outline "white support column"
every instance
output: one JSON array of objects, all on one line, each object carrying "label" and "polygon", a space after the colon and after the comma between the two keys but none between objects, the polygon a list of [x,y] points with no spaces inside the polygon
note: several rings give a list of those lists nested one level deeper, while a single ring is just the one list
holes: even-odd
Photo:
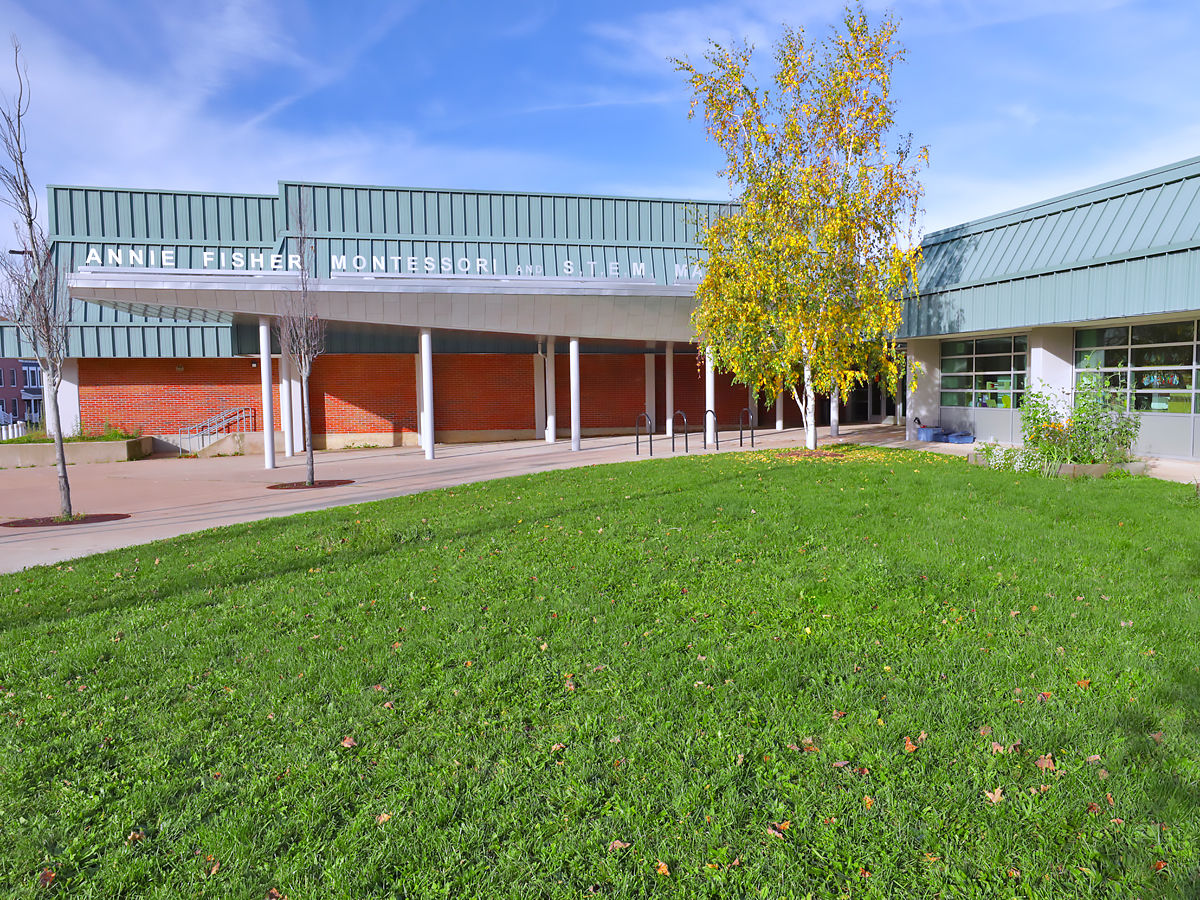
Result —
[{"label": "white support column", "polygon": [[[940,424],[940,340],[935,338],[921,338],[907,340],[907,354],[910,368],[907,381],[908,395],[906,399],[906,440],[917,440],[917,428],[916,419],[920,418],[923,426],[936,426]],[[915,376],[912,365],[920,363],[921,373]]]},{"label": "white support column", "polygon": [[420,331],[419,342],[421,373],[421,390],[423,413],[423,420],[421,428],[421,434],[426,460],[435,459],[435,429],[433,405],[433,378],[431,329],[423,327]]},{"label": "white support column", "polygon": [[284,454],[285,458],[290,458],[295,456],[294,421],[292,403],[292,366],[287,354],[281,352],[280,361],[280,413],[283,432]]},{"label": "white support column", "polygon": [[674,418],[675,414],[674,397],[674,357],[673,342],[668,341],[666,344],[665,359],[665,432],[668,437],[674,434]]},{"label": "white support column", "polygon": [[[78,369],[78,358],[68,358],[63,361],[61,372],[61,380],[58,392],[59,421],[62,433],[66,438],[81,432],[81,410]],[[43,395],[47,395],[51,388],[43,377]],[[48,424],[48,418],[43,414],[43,420]],[[18,411],[14,409],[14,414]]]},{"label": "white support column", "polygon": [[[716,437],[715,396],[715,376],[712,352],[705,348],[705,396],[704,431],[707,443],[715,443]],[[710,416],[706,410],[714,410],[714,415]]]},{"label": "white support column", "polygon": [[290,386],[290,392],[292,408],[293,446],[294,452],[306,452],[302,381],[293,370]]},{"label": "white support column", "polygon": [[572,337],[569,344],[570,350],[571,413],[571,450],[576,451],[581,450],[581,412],[580,379],[580,360],[579,341],[578,337]]},{"label": "white support column", "polygon": [[546,402],[546,422],[545,439],[547,443],[556,443],[556,394],[555,371],[555,336],[548,336],[546,347],[545,380]]},{"label": "white support column", "polygon": [[534,429],[535,439],[540,429],[544,434],[546,407],[545,380],[545,357],[539,352],[534,354],[532,361],[533,365],[534,407]]},{"label": "white support column", "polygon": [[424,393],[422,387],[422,360],[420,352],[420,342],[418,337],[418,353],[414,356],[415,376],[416,425],[417,445],[424,448]]},{"label": "white support column", "polygon": [[265,469],[275,469],[274,414],[271,344],[271,321],[269,316],[259,316],[260,367],[262,402],[264,461]]},{"label": "white support column", "polygon": [[653,431],[657,430],[656,397],[655,354],[649,351],[645,356],[645,411],[650,421],[650,429]]}]

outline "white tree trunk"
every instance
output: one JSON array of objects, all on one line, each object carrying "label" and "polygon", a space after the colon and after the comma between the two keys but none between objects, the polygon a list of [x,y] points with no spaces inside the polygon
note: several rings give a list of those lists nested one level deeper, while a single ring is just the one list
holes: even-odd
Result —
[{"label": "white tree trunk", "polygon": [[810,450],[815,450],[817,446],[817,429],[815,420],[816,406],[815,391],[811,382],[811,367],[806,364],[805,369],[805,398],[807,423],[806,428],[806,447]]},{"label": "white tree trunk", "polygon": [[61,379],[44,372],[44,405],[46,412],[48,430],[52,431],[54,439],[60,498],[61,517],[65,520],[72,519],[73,513],[65,457],[64,435],[62,433],[58,400],[58,385]]},{"label": "white tree trunk", "polygon": [[303,420],[306,452],[306,482],[309,486],[315,483],[314,466],[314,455],[312,437],[312,428],[310,410],[309,387],[309,375],[302,375]]},{"label": "white tree trunk", "polygon": [[835,382],[831,391],[829,404],[830,437],[835,438],[839,436],[839,427],[840,419],[839,415],[840,397],[840,386]]}]

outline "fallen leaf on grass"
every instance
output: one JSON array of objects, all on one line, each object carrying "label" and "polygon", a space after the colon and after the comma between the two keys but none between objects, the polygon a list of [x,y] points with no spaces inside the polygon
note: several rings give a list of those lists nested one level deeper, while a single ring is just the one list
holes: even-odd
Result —
[{"label": "fallen leaf on grass", "polygon": [[388,709],[394,709],[394,702],[389,700],[382,704],[382,707]]},{"label": "fallen leaf on grass", "polygon": [[631,843],[624,842],[618,839],[614,839],[608,846],[608,851],[612,852],[625,849],[631,846]]},{"label": "fallen leaf on grass", "polygon": [[1115,824],[1123,824],[1124,820],[1121,818],[1114,818],[1110,819],[1110,823]]},{"label": "fallen leaf on grass", "polygon": [[265,900],[287,900],[287,896],[282,894],[275,888],[269,888],[265,896]]},{"label": "fallen leaf on grass", "polygon": [[1037,702],[1041,703],[1045,703],[1051,698],[1052,694],[1051,692],[1040,692],[1036,698]]},{"label": "fallen leaf on grass", "polygon": [[1009,878],[1019,878],[1021,874],[1019,869],[1014,868],[1010,868],[1006,871]]},{"label": "fallen leaf on grass", "polygon": [[913,743],[909,736],[905,736],[904,741],[904,753],[912,753],[916,751],[917,745]]},{"label": "fallen leaf on grass", "polygon": [[384,812],[376,817],[376,822],[379,824],[384,824],[392,818],[391,813]]},{"label": "fallen leaf on grass", "polygon": [[1101,758],[1101,756],[1097,754],[1094,754],[1087,757],[1086,761],[1093,764],[1099,762]]},{"label": "fallen leaf on grass", "polygon": [[377,684],[373,686],[373,690],[379,692],[383,692],[387,690],[380,684]]},{"label": "fallen leaf on grass", "polygon": [[550,749],[550,752],[553,753],[565,749],[565,744],[559,742],[555,742]]},{"label": "fallen leaf on grass", "polygon": [[993,754],[998,753],[1002,754],[1006,751],[1003,745],[997,742],[993,741],[991,746]]},{"label": "fallen leaf on grass", "polygon": [[858,767],[854,770],[856,774],[862,776],[866,776],[870,774],[869,768],[865,767]]},{"label": "fallen leaf on grass", "polygon": [[1022,745],[1022,741],[1018,739],[1008,746],[1006,753],[1012,753],[1018,750]]},{"label": "fallen leaf on grass", "polygon": [[864,796],[863,801],[864,806],[868,811],[872,808],[876,801],[870,796]]},{"label": "fallen leaf on grass", "polygon": [[1044,754],[1035,761],[1038,768],[1045,770],[1055,771],[1056,769],[1055,763],[1052,754]]},{"label": "fallen leaf on grass", "polygon": [[989,726],[984,725],[979,730],[979,734],[986,737],[992,733],[993,729]]},{"label": "fallen leaf on grass", "polygon": [[837,761],[832,763],[832,766],[836,768],[842,768],[846,767],[850,765],[850,761]]},{"label": "fallen leaf on grass", "polygon": [[783,839],[784,837],[783,833],[779,830],[773,825],[768,825],[767,830],[768,834],[778,838]]},{"label": "fallen leaf on grass", "polygon": [[1150,735],[1158,745],[1161,745],[1165,736],[1163,731],[1156,731]]},{"label": "fallen leaf on grass", "polygon": [[1115,805],[1115,802],[1113,798],[1111,793],[1106,793],[1106,799],[1110,807]]},{"label": "fallen leaf on grass", "polygon": [[923,858],[926,863],[932,863],[937,861],[942,858],[930,852],[925,852]]},{"label": "fallen leaf on grass", "polygon": [[1107,778],[1109,774],[1106,769],[1100,769],[1098,773],[1099,778],[1102,780]]},{"label": "fallen leaf on grass", "polygon": [[922,745],[927,740],[929,736],[925,731],[921,731],[917,739],[917,744]]},{"label": "fallen leaf on grass", "polygon": [[1153,863],[1153,868],[1155,872],[1159,872],[1166,868],[1168,864],[1164,861],[1160,860]]},{"label": "fallen leaf on grass", "polygon": [[345,748],[352,748],[357,746],[357,742],[350,736],[345,736],[340,743],[341,746]]},{"label": "fallen leaf on grass", "polygon": [[1093,814],[1097,814],[1100,812],[1100,808],[1098,804],[1094,802],[1090,802],[1087,807],[1087,812]]},{"label": "fallen leaf on grass", "polygon": [[144,839],[144,833],[140,831],[131,831],[126,840],[127,845],[134,844]]},{"label": "fallen leaf on grass", "polygon": [[1082,689],[1087,689],[1091,683],[1091,679],[1082,679],[1076,681],[1077,686],[1078,686]]},{"label": "fallen leaf on grass", "polygon": [[870,871],[865,868],[860,867],[860,877],[866,878],[871,876]]},{"label": "fallen leaf on grass", "polygon": [[39,886],[44,889],[48,889],[52,883],[55,877],[55,872],[47,868],[43,868],[38,880]]},{"label": "fallen leaf on grass", "polygon": [[670,876],[670,871],[668,865],[660,860],[658,860],[655,870],[657,874],[664,876]]},{"label": "fallen leaf on grass", "polygon": [[832,716],[834,720],[840,719],[846,716],[848,714],[845,712],[834,709]]},{"label": "fallen leaf on grass", "polygon": [[997,787],[993,792],[984,791],[985,796],[991,804],[996,804],[1002,802],[1003,798],[1003,791],[1001,787]]}]

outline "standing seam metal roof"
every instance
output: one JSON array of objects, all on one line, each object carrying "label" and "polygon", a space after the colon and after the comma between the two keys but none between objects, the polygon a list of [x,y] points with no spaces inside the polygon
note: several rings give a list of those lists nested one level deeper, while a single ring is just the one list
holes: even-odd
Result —
[{"label": "standing seam metal roof", "polygon": [[929,234],[922,243],[924,258],[920,273],[920,298],[908,301],[902,336],[946,334],[1200,309],[1200,156],[1184,161]]}]

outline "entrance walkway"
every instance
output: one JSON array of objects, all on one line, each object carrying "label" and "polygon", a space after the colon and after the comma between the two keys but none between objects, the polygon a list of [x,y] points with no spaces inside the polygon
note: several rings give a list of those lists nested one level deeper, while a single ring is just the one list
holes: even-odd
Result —
[{"label": "entrance walkway", "polygon": [[[420,447],[318,452],[315,472],[319,479],[352,479],[355,484],[323,490],[267,491],[269,484],[304,480],[304,457],[279,458],[276,470],[264,470],[260,456],[195,459],[158,458],[134,462],[70,466],[73,507],[81,513],[130,513],[132,518],[101,524],[25,529],[0,528],[0,572],[8,572],[220,526],[369,501],[501,477],[582,466],[649,459],[644,439],[641,456],[635,456],[632,436],[583,439],[581,452],[571,452],[567,441],[551,445],[540,441],[438,445],[438,459],[427,461]],[[0,470],[0,520],[57,515],[58,490],[55,467]],[[906,442],[902,427],[853,425],[843,426],[840,441],[966,455],[973,446]],[[1153,460],[1152,475],[1188,483],[1200,478],[1200,463]],[[757,431],[756,448],[802,447],[803,431]],[[671,456],[669,438],[655,436],[655,459]],[[739,449],[736,432],[721,433],[721,452]],[[699,433],[688,437],[692,454],[703,453]],[[830,443],[826,429],[821,429],[820,444]],[[678,455],[682,455],[682,438],[677,438]]]}]

